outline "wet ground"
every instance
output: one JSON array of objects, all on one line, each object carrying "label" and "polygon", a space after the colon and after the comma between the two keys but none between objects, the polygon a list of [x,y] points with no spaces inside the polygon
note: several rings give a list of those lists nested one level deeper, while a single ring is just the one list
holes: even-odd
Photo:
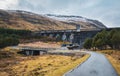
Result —
[{"label": "wet ground", "polygon": [[101,54],[93,52],[87,52],[91,54],[91,57],[85,62],[76,68],[71,71],[67,72],[64,76],[118,76],[118,75],[113,67],[103,54]]}]

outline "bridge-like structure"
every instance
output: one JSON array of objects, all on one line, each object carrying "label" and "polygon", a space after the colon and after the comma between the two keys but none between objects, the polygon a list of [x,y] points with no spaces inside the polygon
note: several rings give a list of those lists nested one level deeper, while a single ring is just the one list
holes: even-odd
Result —
[{"label": "bridge-like structure", "polygon": [[37,55],[41,55],[49,53],[47,52],[49,51],[58,49],[56,48],[45,48],[33,47],[18,47],[20,51],[20,52],[17,53],[23,54],[28,56],[32,55],[30,56]]},{"label": "bridge-like structure", "polygon": [[[38,36],[47,36],[52,38],[56,38],[56,41],[58,39],[59,40],[68,41],[74,44],[78,44],[80,48],[83,48],[83,44],[84,44],[86,38],[91,38],[95,36],[98,32],[100,32],[105,29],[105,30],[109,30],[116,29],[118,28],[104,28],[102,29],[82,29],[78,30],[74,29],[64,30],[49,30],[35,31],[33,34],[33,35]],[[49,50],[55,50],[59,48],[40,48],[26,47],[20,47],[22,48],[18,48],[22,51],[19,53],[22,53],[29,56],[30,55],[42,55],[48,53]]]},{"label": "bridge-like structure", "polygon": [[79,29],[81,30],[74,29],[71,29],[67,30],[47,30],[37,31],[33,33],[37,36],[47,36],[52,38],[56,38],[56,40],[59,40],[68,41],[74,44],[78,44],[80,47],[81,49],[83,46],[84,42],[86,38],[91,38],[96,35],[96,34],[102,30],[103,29]]}]

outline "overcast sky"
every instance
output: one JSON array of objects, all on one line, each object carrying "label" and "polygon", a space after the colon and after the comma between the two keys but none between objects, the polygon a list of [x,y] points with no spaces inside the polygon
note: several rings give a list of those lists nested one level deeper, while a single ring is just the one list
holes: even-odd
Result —
[{"label": "overcast sky", "polygon": [[52,14],[69,15],[76,15],[86,17],[92,19],[96,19],[100,21],[106,25],[106,26],[111,27],[120,27],[120,0],[0,0],[0,9],[13,10],[22,10],[29,11],[41,14]]}]

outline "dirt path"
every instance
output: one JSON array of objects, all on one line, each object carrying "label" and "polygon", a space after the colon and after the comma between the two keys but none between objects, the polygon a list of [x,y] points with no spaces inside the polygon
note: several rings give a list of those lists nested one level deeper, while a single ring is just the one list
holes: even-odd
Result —
[{"label": "dirt path", "polygon": [[91,54],[91,57],[85,62],[84,63],[73,70],[69,72],[68,72],[63,76],[118,76],[118,75],[112,66],[109,62],[104,55],[98,53],[92,52],[87,52]]}]

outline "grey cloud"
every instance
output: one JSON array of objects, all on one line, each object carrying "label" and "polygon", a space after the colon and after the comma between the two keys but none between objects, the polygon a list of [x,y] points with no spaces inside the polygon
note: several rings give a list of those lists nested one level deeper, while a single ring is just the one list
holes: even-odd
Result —
[{"label": "grey cloud", "polygon": [[107,25],[111,27],[118,26],[120,27],[120,20],[119,22],[120,18],[120,4],[119,6],[120,0],[108,0],[110,1],[106,0],[0,0],[0,8],[5,9],[16,9],[29,11],[42,14],[44,13],[45,14],[51,13],[56,14],[74,15],[77,15],[93,19],[96,19],[101,21]]}]

